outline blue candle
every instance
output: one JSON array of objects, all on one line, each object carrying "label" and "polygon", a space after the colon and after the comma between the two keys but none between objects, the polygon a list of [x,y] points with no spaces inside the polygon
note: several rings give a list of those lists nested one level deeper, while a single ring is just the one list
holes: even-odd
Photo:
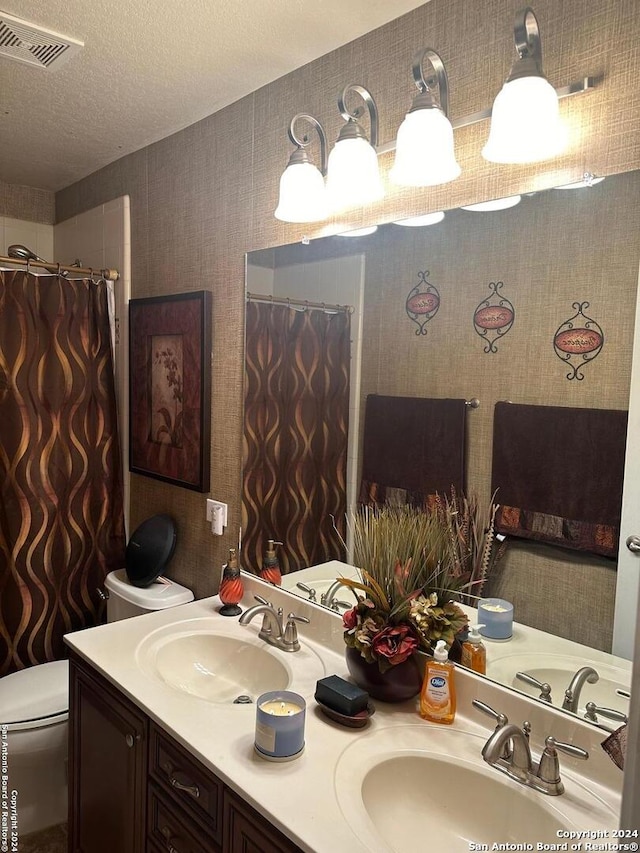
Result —
[{"label": "blue candle", "polygon": [[264,693],[257,700],[255,740],[255,749],[261,756],[271,760],[286,760],[297,757],[304,750],[304,734],[306,703],[302,696],[292,692],[283,690]]},{"label": "blue candle", "polygon": [[512,636],[513,624],[513,604],[505,600],[497,598],[480,599],[478,606],[478,624],[483,625],[479,630],[482,636],[492,639],[508,639]]}]

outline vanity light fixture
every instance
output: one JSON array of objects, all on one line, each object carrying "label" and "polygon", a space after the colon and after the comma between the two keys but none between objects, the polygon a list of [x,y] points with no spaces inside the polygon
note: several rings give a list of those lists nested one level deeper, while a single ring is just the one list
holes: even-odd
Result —
[{"label": "vanity light fixture", "polygon": [[512,67],[510,74],[494,102],[489,137],[481,153],[486,160],[497,163],[518,164],[537,162],[556,156],[566,147],[567,139],[566,130],[560,119],[557,92],[543,74],[541,42],[537,19],[531,7],[526,7],[516,13],[514,36],[518,58]]},{"label": "vanity light fixture", "polygon": [[[455,158],[453,128],[448,117],[448,76],[440,55],[430,48],[425,48],[414,55],[412,66],[412,72],[418,92],[398,131],[396,143],[395,160],[389,176],[391,181],[398,185],[419,187],[440,185],[453,180],[460,175],[461,169]],[[430,66],[430,74],[425,77],[424,66],[425,60]]]},{"label": "vanity light fixture", "polygon": [[440,223],[445,217],[445,213],[440,211],[395,221],[392,224],[409,227],[422,227]]},{"label": "vanity light fixture", "polygon": [[[338,108],[346,123],[342,127],[335,145],[328,157],[327,189],[331,211],[338,211],[350,207],[364,205],[382,198],[384,191],[380,176],[376,146],[378,142],[378,112],[374,98],[366,88],[360,85],[352,84],[345,87],[338,100]],[[352,92],[363,98],[370,120],[370,139],[359,121],[365,112],[360,105],[350,112],[345,101]]]},{"label": "vanity light fixture", "polygon": [[[446,183],[460,174],[453,143],[453,130],[491,118],[489,138],[482,151],[484,158],[495,163],[525,164],[550,158],[560,153],[566,145],[567,135],[559,116],[558,99],[589,91],[596,86],[594,78],[588,76],[555,90],[543,75],[541,41],[537,19],[531,7],[527,6],[516,13],[514,36],[518,57],[492,108],[450,120],[448,116],[448,76],[440,56],[429,47],[414,55],[412,70],[418,93],[398,131],[398,139],[378,144],[378,111],[373,96],[364,86],[351,84],[345,87],[337,103],[345,122],[325,165],[326,138],[320,122],[306,113],[295,116],[289,129],[289,138],[297,146],[281,179],[277,218],[292,222],[314,222],[349,207],[364,206],[385,196],[378,165],[378,155],[396,151],[395,162],[389,174],[391,182],[402,186],[423,187]],[[292,125],[301,118],[311,122],[321,138],[322,162],[320,170],[310,162],[306,149],[309,143],[308,136],[298,137]],[[357,94],[365,103],[350,111],[345,101]],[[361,122],[366,108],[370,121],[369,138]],[[326,178],[326,199],[324,193],[324,174]]]},{"label": "vanity light fixture", "polygon": [[[288,132],[289,137],[293,144],[297,146],[291,155],[287,166],[281,177],[278,205],[274,214],[276,218],[286,222],[300,223],[320,221],[328,216],[329,212],[324,177],[327,171],[327,144],[325,132],[320,122],[311,115],[299,113],[291,121]],[[306,121],[316,129],[320,142],[320,150],[321,164],[320,169],[312,163],[306,150],[311,140],[307,134],[300,136],[296,133],[295,126],[298,121]]]},{"label": "vanity light fixture", "polygon": [[521,200],[521,195],[515,195],[513,196],[492,200],[460,207],[464,210],[476,212],[488,212],[504,210],[516,206]]}]

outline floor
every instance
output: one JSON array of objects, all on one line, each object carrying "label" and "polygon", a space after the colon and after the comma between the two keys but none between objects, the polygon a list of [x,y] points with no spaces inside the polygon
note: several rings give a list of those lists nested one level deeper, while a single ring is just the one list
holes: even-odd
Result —
[{"label": "floor", "polygon": [[67,853],[67,830],[66,823],[37,832],[29,834],[19,839],[18,853]]}]

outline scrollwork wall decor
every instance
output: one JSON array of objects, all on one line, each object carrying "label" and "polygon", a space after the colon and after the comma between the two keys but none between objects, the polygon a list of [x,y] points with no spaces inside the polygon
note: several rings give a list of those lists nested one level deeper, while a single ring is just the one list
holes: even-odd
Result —
[{"label": "scrollwork wall decor", "polygon": [[410,319],[417,324],[416,335],[427,335],[426,325],[435,315],[438,311],[440,306],[440,294],[436,287],[427,280],[430,274],[428,270],[418,272],[419,283],[411,289],[406,300],[406,312]]},{"label": "scrollwork wall decor", "polygon": [[498,293],[504,285],[503,280],[489,283],[491,295],[482,301],[475,310],[473,318],[474,331],[485,341],[484,353],[497,353],[496,341],[506,335],[512,327],[515,320],[515,309],[510,300]]},{"label": "scrollwork wall decor", "polygon": [[600,325],[593,319],[585,315],[584,311],[589,307],[589,302],[575,302],[571,305],[577,313],[563,322],[556,331],[553,340],[553,344],[556,355],[565,363],[570,364],[571,370],[565,375],[568,380],[576,379],[580,381],[584,379],[584,374],[580,371],[580,367],[593,360],[600,354],[604,344],[604,333]]}]

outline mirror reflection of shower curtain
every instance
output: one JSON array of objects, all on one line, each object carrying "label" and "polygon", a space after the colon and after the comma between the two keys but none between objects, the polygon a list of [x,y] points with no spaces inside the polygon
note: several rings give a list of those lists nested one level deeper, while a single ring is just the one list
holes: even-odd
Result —
[{"label": "mirror reflection of shower curtain", "polygon": [[0,675],[29,666],[65,657],[62,634],[98,623],[102,609],[98,592],[108,571],[124,566],[124,533],[121,471],[106,283],[67,279],[55,275],[37,276],[25,271],[0,271]]},{"label": "mirror reflection of shower curtain", "polygon": [[[245,401],[243,463],[242,540],[242,563],[244,568],[256,571],[260,566],[268,538],[283,542],[278,551],[282,571],[286,573],[334,559],[345,559],[346,470],[349,406],[350,316],[348,312],[331,313],[320,310],[297,310],[286,305],[249,301],[246,307]],[[334,528],[333,517],[340,536]]]}]

